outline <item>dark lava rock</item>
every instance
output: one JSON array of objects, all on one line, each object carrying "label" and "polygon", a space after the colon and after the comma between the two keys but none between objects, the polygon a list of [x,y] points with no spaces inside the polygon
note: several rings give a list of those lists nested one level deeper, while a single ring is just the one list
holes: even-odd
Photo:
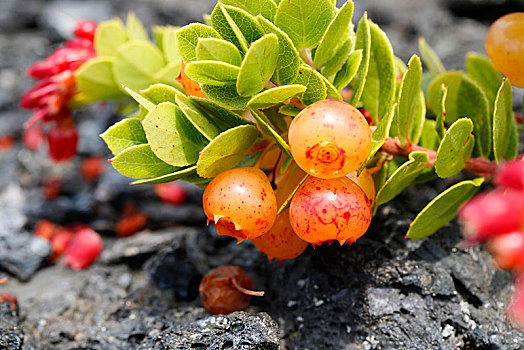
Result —
[{"label": "dark lava rock", "polygon": [[19,325],[19,319],[17,310],[12,310],[10,304],[6,302],[0,302],[0,350],[15,350],[22,349],[24,339],[24,335]]},{"label": "dark lava rock", "polygon": [[45,262],[51,252],[51,248],[48,241],[27,233],[22,233],[14,235],[0,236],[0,269],[7,271],[22,281],[28,281],[34,274]]},{"label": "dark lava rock", "polygon": [[179,224],[184,225],[199,226],[206,222],[206,217],[201,205],[186,204],[181,206],[165,205],[167,204],[156,202],[151,202],[146,205],[141,205],[140,209],[144,211],[148,216],[151,223],[152,224],[157,226]]},{"label": "dark lava rock", "polygon": [[161,289],[172,289],[177,299],[184,300],[193,300],[198,294],[198,287],[203,276],[192,261],[187,252],[185,246],[180,245],[179,241],[175,243],[156,254],[145,263],[144,268],[148,277],[155,285]]},{"label": "dark lava rock", "polygon": [[216,315],[192,323],[181,329],[165,331],[154,340],[149,339],[143,343],[140,349],[204,349],[211,350],[234,349],[257,350],[274,350],[279,349],[279,332],[277,323],[266,313],[251,314],[244,312],[235,312],[228,315]]}]

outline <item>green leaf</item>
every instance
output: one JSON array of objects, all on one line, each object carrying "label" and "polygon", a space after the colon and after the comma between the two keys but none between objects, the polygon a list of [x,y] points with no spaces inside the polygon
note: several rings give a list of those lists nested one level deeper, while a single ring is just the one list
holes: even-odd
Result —
[{"label": "green leaf", "polygon": [[321,74],[320,75],[327,90],[327,96],[334,98],[340,101],[344,100],[340,93],[336,88],[326,77]]},{"label": "green leaf", "polygon": [[470,78],[461,72],[451,71],[442,74],[436,78],[430,83],[428,91],[428,101],[430,106],[433,111],[438,111],[441,107],[441,85],[444,84],[448,88],[445,105],[446,119],[447,123],[453,123],[460,117],[468,117],[474,122],[474,132],[476,143],[474,154],[480,155],[488,158],[491,152],[492,134],[492,122],[487,98],[480,87]]},{"label": "green leaf", "polygon": [[376,198],[375,206],[377,207],[382,204],[388,202],[394,198],[415,180],[419,174],[427,168],[428,164],[428,154],[425,152],[412,152],[409,156],[409,160],[397,169],[390,178],[389,178],[378,192]]},{"label": "green leaf", "polygon": [[170,182],[178,180],[183,180],[189,175],[196,174],[196,165],[190,167],[179,170],[162,176],[139,180],[130,183],[131,185],[148,184],[158,184]]},{"label": "green leaf", "polygon": [[436,197],[420,212],[411,224],[406,237],[413,240],[421,239],[429,236],[438,230],[454,218],[457,214],[460,207],[471,198],[476,193],[483,182],[485,178],[475,178],[477,179],[464,181],[454,185]]},{"label": "green leaf", "polygon": [[127,148],[110,160],[111,163],[114,168],[123,175],[132,178],[138,178],[157,177],[179,170],[179,169],[160,160],[153,152],[148,144],[143,144]]},{"label": "green leaf", "polygon": [[334,80],[334,85],[337,90],[342,90],[352,81],[356,74],[360,65],[362,58],[362,49],[358,49],[351,53],[347,60],[340,70],[337,74]]},{"label": "green leaf", "polygon": [[296,85],[290,85],[272,88],[264,91],[253,97],[247,104],[249,108],[256,109],[263,109],[268,108],[275,105],[283,102],[293,97],[306,91],[306,87],[302,85],[294,84]]},{"label": "green leaf", "polygon": [[300,50],[316,47],[319,43],[324,35],[335,15],[335,7],[332,1],[328,0],[287,0],[280,3],[275,19],[275,25],[287,33],[299,51]]},{"label": "green leaf", "polygon": [[277,5],[271,0],[221,0],[220,2],[224,4],[236,7],[244,10],[254,16],[261,15],[268,20],[273,21],[277,11]]},{"label": "green leaf", "polygon": [[164,102],[159,105],[148,113],[142,123],[150,146],[156,156],[165,162],[174,166],[185,166],[193,164],[197,161],[199,151],[205,147],[206,142],[202,136],[192,125],[179,107],[169,102]]},{"label": "green leaf", "polygon": [[495,101],[495,106],[493,116],[493,144],[494,156],[497,163],[501,163],[505,160],[510,160],[516,157],[518,153],[518,132],[516,120],[513,111],[512,92],[511,85],[508,79],[504,79],[496,96]]},{"label": "green leaf", "polygon": [[123,87],[125,90],[140,106],[141,106],[145,108],[148,112],[152,110],[156,107],[156,105],[145,97],[129,88],[125,86]]},{"label": "green leaf", "polygon": [[131,40],[138,40],[149,41],[149,37],[147,32],[143,24],[136,16],[133,12],[129,12],[126,23],[126,29],[127,37]]},{"label": "green leaf", "polygon": [[395,121],[395,136],[398,136],[402,146],[406,145],[412,141],[410,137],[411,131],[413,130],[415,118],[414,118],[417,107],[420,103],[420,86],[422,75],[422,68],[419,56],[413,55],[408,64],[408,70],[404,75],[400,87],[400,93]]},{"label": "green leaf", "polygon": [[125,44],[120,47],[113,65],[113,71],[115,79],[118,83],[122,84],[134,90],[138,90],[143,89],[156,82],[155,74],[165,66],[165,61],[162,54],[158,48],[149,42],[139,41],[134,41]]},{"label": "green leaf", "polygon": [[227,41],[219,39],[213,38],[200,38],[198,42],[196,49],[196,59],[199,61],[218,61],[230,64],[236,66],[240,66],[242,62],[242,58],[240,53],[237,47],[231,43]]},{"label": "green leaf", "polygon": [[181,95],[176,95],[176,104],[180,107],[191,123],[206,139],[210,141],[220,134],[220,131],[216,124],[205,115],[188,97]]},{"label": "green leaf", "polygon": [[327,89],[324,83],[323,77],[316,71],[306,66],[300,66],[299,73],[295,82],[295,84],[305,85],[307,89],[300,98],[301,102],[306,105],[309,105],[315,102],[326,99],[327,95]]},{"label": "green leaf", "polygon": [[291,152],[289,146],[270,123],[268,119],[262,112],[252,109],[251,108],[251,113],[264,133],[265,134],[273,138],[277,145],[287,157],[292,157]]},{"label": "green leaf", "polygon": [[425,119],[423,125],[423,131],[420,140],[417,144],[427,149],[433,150],[437,150],[440,144],[441,140],[436,130],[436,124],[435,120]]},{"label": "green leaf", "polygon": [[191,101],[197,104],[200,109],[206,112],[209,117],[219,126],[221,130],[225,130],[241,125],[253,125],[255,124],[245,119],[234,113],[227,108],[221,106],[214,102],[204,98],[196,97],[190,97]]},{"label": "green leaf", "polygon": [[257,40],[262,37],[263,31],[256,19],[247,12],[241,9],[225,5],[219,3],[212,12],[211,17],[212,25],[221,36],[226,40],[234,44],[240,51],[244,53],[247,51],[249,44]]},{"label": "green leaf", "polygon": [[284,115],[294,117],[300,113],[301,111],[301,110],[291,105],[282,105],[279,109],[279,113]]},{"label": "green leaf", "polygon": [[97,57],[91,59],[80,66],[75,72],[75,77],[78,90],[93,100],[108,100],[122,97],[124,94],[120,89],[114,80],[112,68],[113,64],[113,58],[107,57]]},{"label": "green leaf", "polygon": [[[350,40],[350,36],[353,30],[353,26],[351,20],[354,9],[354,5],[352,0],[348,0],[343,6],[337,14],[334,20],[330,24],[321,41],[316,51],[313,62],[315,67],[319,69],[327,62],[333,59],[336,53],[340,51],[343,45],[353,46],[352,40]],[[347,61],[347,55],[343,61]],[[331,76],[329,74],[325,76]]]},{"label": "green leaf", "polygon": [[278,37],[274,34],[268,34],[251,44],[241,65],[236,86],[237,86],[237,91],[240,96],[253,96],[263,89],[275,71],[279,54]]},{"label": "green leaf", "polygon": [[240,70],[237,66],[222,62],[216,61],[195,61],[188,64],[185,68],[185,72],[189,78],[201,84],[220,86],[231,84],[237,80]]},{"label": "green leaf", "polygon": [[446,117],[446,106],[445,106],[447,95],[448,88],[444,85],[441,85],[438,101],[436,115],[436,132],[438,133],[440,140],[444,137],[446,129],[444,124]]},{"label": "green leaf", "polygon": [[367,165],[373,158],[383,145],[389,136],[392,123],[394,119],[396,108],[396,104],[392,106],[392,107],[390,112],[387,117],[380,121],[380,122],[375,130],[372,134],[371,141],[371,145],[370,152],[367,159],[358,169],[358,175],[365,169]]},{"label": "green leaf", "polygon": [[211,85],[202,85],[201,88],[204,94],[211,100],[223,106],[231,109],[235,109],[239,110],[247,108],[247,104],[250,99],[249,97],[244,97],[239,95],[237,91],[236,84],[233,84],[220,87]]},{"label": "green leaf", "polygon": [[422,35],[419,39],[418,44],[420,53],[425,64],[433,77],[436,77],[441,74],[445,72],[445,68],[437,55],[429,45],[425,39]]},{"label": "green leaf", "polygon": [[183,95],[183,93],[175,88],[171,86],[163,84],[154,84],[149,87],[145,90],[142,90],[141,93],[143,95],[150,101],[157,105],[164,102],[170,102],[174,104],[176,103],[176,95]]},{"label": "green leaf", "polygon": [[287,34],[278,28],[272,23],[262,16],[258,16],[257,20],[265,32],[265,34],[273,34],[277,35],[279,43],[279,55],[275,72],[272,80],[278,85],[285,85],[292,84],[295,80],[298,74],[299,68],[302,62],[298,52],[293,43]]},{"label": "green leaf", "polygon": [[258,135],[258,131],[256,127],[251,125],[243,125],[228,130],[222,133],[217,137],[202,150],[197,165],[197,171],[200,176],[206,178],[211,178],[216,176],[222,172],[234,168],[246,155],[246,150],[252,147],[256,140]]},{"label": "green leaf", "polygon": [[110,127],[102,134],[100,136],[106,143],[108,147],[114,155],[116,155],[128,148],[133,146],[147,143],[147,139],[142,124],[138,119],[133,118],[129,118],[120,121]]},{"label": "green leaf", "polygon": [[359,23],[357,29],[355,49],[361,49],[362,55],[359,66],[353,80],[353,94],[350,101],[350,105],[357,106],[360,101],[365,85],[370,63],[371,47],[371,37],[370,26],[367,17],[367,12],[365,12]]},{"label": "green leaf", "polygon": [[193,61],[197,59],[196,52],[196,47],[197,47],[199,38],[214,38],[221,39],[220,34],[216,30],[209,26],[203,24],[197,23],[193,23],[177,30],[175,33],[176,44],[178,51],[184,62],[188,62]]},{"label": "green leaf", "polygon": [[107,21],[101,22],[97,27],[94,39],[94,46],[98,56],[116,56],[117,50],[119,47],[128,41],[126,31],[122,22],[119,18]]},{"label": "green leaf", "polygon": [[490,60],[486,57],[477,53],[468,53],[466,57],[466,73],[482,88],[488,99],[489,106],[494,106],[497,93],[503,82],[501,75],[494,69]]},{"label": "green leaf", "polygon": [[453,176],[459,173],[465,166],[465,164],[471,155],[474,145],[474,136],[471,134],[474,127],[472,121],[467,118],[462,118],[453,123],[446,133],[440,144],[436,155],[435,164],[435,169],[438,176],[444,178]]},{"label": "green leaf", "polygon": [[419,141],[422,135],[424,124],[425,119],[426,121],[426,106],[425,97],[423,91],[419,91],[418,98],[416,102],[416,106],[413,117],[413,121],[411,124],[410,139],[414,144],[418,144]]},{"label": "green leaf", "polygon": [[176,87],[180,90],[184,90],[182,84],[177,81],[177,77],[179,77],[181,70],[181,61],[171,61],[163,68],[154,75],[155,82],[161,83]]},{"label": "green leaf", "polygon": [[[372,115],[378,120],[386,116],[394,102],[396,83],[395,68],[393,50],[389,41],[385,33],[375,23],[370,23],[371,47],[369,65],[362,96],[362,101],[364,105]],[[399,103],[396,108],[400,108]]]},{"label": "green leaf", "polygon": [[342,68],[347,61],[354,47],[354,40],[348,39],[341,47],[331,59],[325,63],[322,69],[322,74],[326,77],[334,77]]},{"label": "green leaf", "polygon": [[164,56],[167,62],[178,62],[182,59],[178,51],[177,45],[176,32],[178,29],[178,27],[170,26],[166,26],[163,33],[162,39],[162,43],[161,48],[164,54]]}]

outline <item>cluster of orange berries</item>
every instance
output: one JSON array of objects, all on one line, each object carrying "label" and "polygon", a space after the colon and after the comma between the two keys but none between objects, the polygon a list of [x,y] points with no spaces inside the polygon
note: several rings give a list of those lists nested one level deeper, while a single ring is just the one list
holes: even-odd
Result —
[{"label": "cluster of orange berries", "polygon": [[[280,172],[282,160],[278,161],[273,174],[275,190],[264,172],[256,167],[237,168],[222,173],[213,179],[204,192],[203,207],[209,221],[214,222],[218,234],[232,236],[240,241],[249,240],[271,259],[286,260],[300,255],[310,243],[317,246],[325,242],[353,243],[364,234],[370,225],[375,189],[371,174],[366,169],[357,179],[356,170],[368,157],[371,145],[371,133],[368,123],[359,110],[344,102],[333,100],[323,100],[315,103],[301,111],[291,122],[288,134],[289,145],[295,162],[284,172]],[[277,212],[301,182],[300,186],[293,196],[289,208],[277,216]]]}]

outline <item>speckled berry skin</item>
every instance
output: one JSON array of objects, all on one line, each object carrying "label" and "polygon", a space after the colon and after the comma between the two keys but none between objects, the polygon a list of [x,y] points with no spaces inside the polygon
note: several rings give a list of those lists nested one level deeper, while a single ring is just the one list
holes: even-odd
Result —
[{"label": "speckled berry skin", "polygon": [[346,176],[353,181],[363,190],[367,197],[369,201],[370,206],[372,207],[376,196],[376,189],[375,185],[374,180],[371,173],[368,169],[364,169],[361,174],[357,178],[357,171],[354,171]]},{"label": "speckled berry skin", "polygon": [[511,83],[516,87],[524,88],[524,12],[518,12],[505,15],[492,24],[487,34],[485,42],[485,49],[495,68],[509,78]]},{"label": "speckled berry skin", "polygon": [[203,278],[199,287],[199,291],[201,295],[201,300],[206,310],[213,314],[227,314],[236,311],[240,311],[245,309],[250,305],[251,297],[243,293],[233,286],[233,278],[242,287],[246,289],[252,289],[254,282],[239,266],[222,266],[213,270]]},{"label": "speckled berry skin", "polygon": [[302,110],[293,120],[290,126],[288,136],[292,154],[297,164],[305,171],[311,175],[322,178],[335,178],[344,176],[357,169],[366,159],[369,153],[371,145],[371,134],[369,126],[362,114],[354,107],[344,102],[335,100],[323,100],[315,103]]},{"label": "speckled berry skin", "polygon": [[319,245],[325,242],[338,241],[341,245],[346,242],[353,243],[365,233],[371,222],[372,214],[368,199],[360,187],[347,177],[332,179],[324,179],[309,177],[302,185],[296,193],[291,202],[289,212],[291,225],[300,238],[314,245]]},{"label": "speckled berry skin", "polygon": [[209,221],[214,222],[219,235],[226,235],[234,237],[240,241],[257,238],[267,232],[275,221],[277,210],[277,204],[275,195],[267,176],[259,169],[251,167],[246,167],[225,171],[214,178],[206,188],[203,197],[203,207]]}]

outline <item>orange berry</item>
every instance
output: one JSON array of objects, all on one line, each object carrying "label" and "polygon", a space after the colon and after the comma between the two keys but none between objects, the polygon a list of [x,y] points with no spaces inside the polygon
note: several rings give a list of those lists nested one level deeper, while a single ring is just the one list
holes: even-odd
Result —
[{"label": "orange berry", "polygon": [[347,175],[347,177],[356,183],[364,192],[368,198],[370,207],[373,206],[376,195],[376,190],[374,180],[371,173],[368,169],[364,169],[358,178],[356,175],[356,170]]}]

